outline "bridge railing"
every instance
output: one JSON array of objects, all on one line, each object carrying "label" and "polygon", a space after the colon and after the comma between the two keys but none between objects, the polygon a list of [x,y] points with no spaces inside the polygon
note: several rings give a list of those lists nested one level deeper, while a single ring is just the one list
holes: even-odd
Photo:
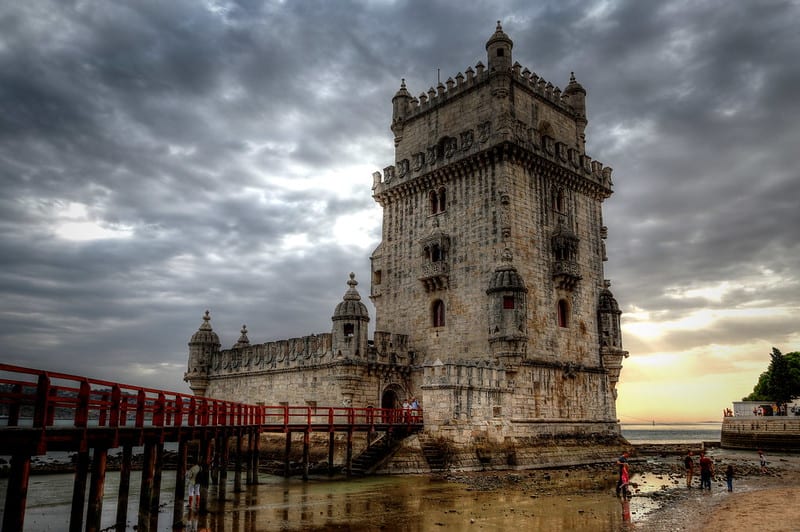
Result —
[{"label": "bridge railing", "polygon": [[351,425],[414,425],[422,423],[422,410],[302,406],[271,406],[246,404],[130,385],[55,372],[50,372],[0,363],[0,426],[44,428],[66,427],[85,428],[100,427],[117,428],[282,425],[287,428],[329,427]]}]

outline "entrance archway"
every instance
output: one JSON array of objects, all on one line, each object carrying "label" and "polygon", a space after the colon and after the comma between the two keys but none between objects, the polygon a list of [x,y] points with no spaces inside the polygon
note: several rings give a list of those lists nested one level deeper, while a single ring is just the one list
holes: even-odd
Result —
[{"label": "entrance archway", "polygon": [[[388,388],[384,390],[381,399],[381,409],[397,409],[401,407],[402,403],[397,389],[393,388]],[[389,413],[384,412],[383,422],[392,422],[392,420]]]}]

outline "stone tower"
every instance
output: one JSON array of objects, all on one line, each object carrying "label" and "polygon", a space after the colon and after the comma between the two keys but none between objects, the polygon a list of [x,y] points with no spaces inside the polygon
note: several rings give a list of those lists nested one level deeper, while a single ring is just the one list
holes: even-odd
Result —
[{"label": "stone tower", "polygon": [[623,358],[618,307],[603,277],[606,231],[602,217],[602,202],[612,194],[611,170],[585,154],[586,92],[572,74],[564,92],[512,60],[513,42],[499,24],[486,44],[488,69],[481,63],[412,98],[404,80],[392,101],[395,163],[373,176],[373,195],[383,209],[382,241],[372,255],[371,298],[376,308],[376,335],[386,331],[404,335],[422,361],[421,389],[427,422],[441,430],[459,421],[468,431],[485,430],[499,438],[561,433],[616,433],[615,387]]},{"label": "stone tower", "polygon": [[493,449],[495,464],[524,463],[563,462],[564,457],[546,458],[548,448],[558,455],[570,441],[568,460],[608,459],[609,443],[620,442],[615,403],[617,382],[626,353],[622,346],[619,307],[604,277],[606,227],[603,223],[602,204],[612,194],[611,169],[585,154],[586,92],[572,74],[564,92],[512,60],[513,42],[499,24],[486,44],[486,60],[414,97],[403,80],[391,103],[396,162],[373,175],[373,196],[383,209],[382,240],[372,254],[370,297],[376,308],[374,339],[368,340],[369,315],[351,272],[346,292],[333,311],[331,332],[253,344],[244,325],[235,346],[222,350],[208,313],[189,343],[189,363],[185,377],[196,394],[250,403],[397,408],[404,398],[417,397],[424,413],[423,444],[440,438],[452,442],[461,467],[483,467],[486,449]]}]

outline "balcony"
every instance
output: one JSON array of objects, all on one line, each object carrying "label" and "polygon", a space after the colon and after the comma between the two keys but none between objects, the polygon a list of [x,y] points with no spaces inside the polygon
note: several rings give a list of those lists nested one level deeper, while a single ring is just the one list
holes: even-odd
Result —
[{"label": "balcony", "polygon": [[422,267],[422,272],[419,279],[424,285],[427,292],[447,289],[449,276],[449,264],[445,261],[426,262]]},{"label": "balcony", "polygon": [[552,277],[556,283],[557,289],[573,290],[577,284],[582,278],[580,274],[580,269],[577,261],[571,260],[556,260],[553,262]]}]

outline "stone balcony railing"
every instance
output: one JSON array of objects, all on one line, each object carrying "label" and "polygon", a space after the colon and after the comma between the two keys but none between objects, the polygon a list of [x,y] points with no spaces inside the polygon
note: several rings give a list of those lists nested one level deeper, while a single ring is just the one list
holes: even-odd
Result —
[{"label": "stone balcony railing", "polygon": [[430,262],[423,265],[421,275],[419,279],[425,286],[426,291],[432,291],[446,289],[448,285],[449,271],[449,263],[445,261],[437,261],[435,262]]},{"label": "stone balcony railing", "polygon": [[552,267],[552,276],[560,288],[567,289],[572,289],[582,278],[579,265],[575,260],[554,260]]}]

